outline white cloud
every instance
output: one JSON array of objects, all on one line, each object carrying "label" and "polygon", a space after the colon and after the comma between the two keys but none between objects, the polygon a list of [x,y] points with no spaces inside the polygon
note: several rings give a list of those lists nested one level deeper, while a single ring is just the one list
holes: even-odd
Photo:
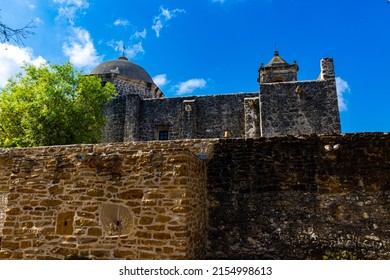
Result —
[{"label": "white cloud", "polygon": [[197,89],[204,88],[206,85],[206,81],[203,79],[191,79],[177,85],[174,87],[176,90],[176,95],[182,95],[190,93]]},{"label": "white cloud", "polygon": [[73,28],[74,37],[69,38],[67,43],[63,43],[63,50],[64,54],[68,57],[70,61],[75,67],[84,69],[89,70],[100,63],[102,59],[102,57],[98,55],[92,40],[88,31],[84,29],[77,27]]},{"label": "white cloud", "polygon": [[[211,0],[212,3],[226,4],[224,3],[229,4],[227,3],[231,4],[239,2],[244,2],[247,0]],[[271,2],[274,0],[267,0],[267,2]]]},{"label": "white cloud", "polygon": [[338,102],[340,112],[346,111],[348,110],[347,106],[346,95],[350,93],[350,87],[348,83],[346,81],[339,77],[336,77],[336,86],[337,90]]},{"label": "white cloud", "polygon": [[124,26],[124,27],[129,25],[130,24],[128,20],[122,19],[117,19],[114,21],[114,25],[117,26]]},{"label": "white cloud", "polygon": [[33,10],[36,8],[36,5],[32,3],[28,2],[27,4],[30,9]]},{"label": "white cloud", "polygon": [[113,41],[113,40],[106,44],[111,47],[112,47],[115,51],[123,53],[123,47],[125,47],[124,53],[127,58],[131,59],[135,58],[138,54],[143,53],[145,53],[144,48],[143,50],[142,42],[140,42],[136,44],[131,45],[130,47],[126,46],[122,40],[118,41]]},{"label": "white cloud", "polygon": [[73,6],[79,8],[88,8],[89,6],[89,4],[87,0],[53,0],[53,2],[61,5],[68,6]]},{"label": "white cloud", "polygon": [[145,28],[144,29],[143,31],[136,31],[133,36],[135,38],[146,38],[147,32]]},{"label": "white cloud", "polygon": [[145,53],[144,48],[143,50],[142,42],[137,43],[129,47],[126,47],[125,51],[125,55],[130,59],[135,57],[139,54],[141,53]]},{"label": "white cloud", "polygon": [[4,86],[9,78],[15,75],[21,71],[21,67],[26,63],[30,63],[36,66],[46,63],[46,61],[42,56],[34,57],[33,52],[30,48],[23,48],[16,46],[3,43],[0,43],[0,87]]},{"label": "white cloud", "polygon": [[155,32],[157,37],[161,36],[160,35],[160,32],[163,27],[162,21],[160,19],[156,19],[155,17],[154,24],[152,27],[152,28]]},{"label": "white cloud", "polygon": [[33,19],[33,22],[38,25],[44,24],[44,22],[41,18],[37,17]]},{"label": "white cloud", "polygon": [[175,9],[173,10],[165,9],[162,7],[160,7],[160,14],[153,19],[153,24],[152,28],[155,32],[157,37],[159,37],[161,31],[167,23],[169,21],[173,18],[176,17],[177,14],[181,13],[185,13],[185,10],[183,9]]},{"label": "white cloud", "polygon": [[122,40],[118,41],[111,40],[111,41],[106,44],[111,47],[116,51],[121,51],[123,50],[124,42]]},{"label": "white cloud", "polygon": [[166,85],[166,84],[170,82],[169,81],[166,74],[161,74],[157,75],[153,77],[152,78],[154,82],[158,87],[162,87]]},{"label": "white cloud", "polygon": [[86,0],[53,0],[53,2],[60,5],[59,9],[58,10],[58,18],[62,17],[68,19],[71,25],[74,25],[74,20],[76,16],[77,12],[88,8],[90,3]]}]

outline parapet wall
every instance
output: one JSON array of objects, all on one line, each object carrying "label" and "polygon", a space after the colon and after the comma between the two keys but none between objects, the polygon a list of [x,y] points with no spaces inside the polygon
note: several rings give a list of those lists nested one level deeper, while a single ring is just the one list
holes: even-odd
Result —
[{"label": "parapet wall", "polygon": [[326,134],[341,133],[340,120],[333,59],[329,58],[323,58],[320,63],[321,69],[318,81],[294,81],[278,83],[260,83],[260,98],[261,136],[266,137],[270,137],[290,135],[315,134]]},{"label": "parapet wall", "polygon": [[[222,138],[227,130],[232,138],[244,138],[249,135],[253,137],[260,135],[259,131],[260,127],[258,104],[258,93],[242,93],[238,94],[231,94],[207,96],[190,96],[173,98],[143,99],[136,95],[126,95],[116,97],[112,102],[106,113],[109,117],[109,122],[104,131],[104,142],[152,141],[158,139],[158,132],[161,130],[167,131],[169,140],[190,139],[203,139]],[[247,119],[248,111],[248,99],[254,99],[252,109],[251,115],[255,115],[256,119],[251,118]]]},{"label": "parapet wall", "polygon": [[390,134],[361,134],[332,135],[251,139],[224,140],[214,145],[214,155],[207,165],[208,174],[209,224],[208,230],[209,242],[207,258],[215,259],[390,259]]},{"label": "parapet wall", "polygon": [[135,142],[100,145],[85,145],[23,149],[0,149],[0,259],[54,259],[77,258],[104,259],[365,259],[390,259],[390,135],[381,133],[360,133],[341,135],[316,135],[250,139],[223,139]]},{"label": "parapet wall", "polygon": [[2,233],[0,259],[55,259],[78,258],[101,259],[189,259],[204,258],[205,253],[207,216],[205,165],[189,151],[178,148],[174,149],[151,149],[133,150],[131,146],[119,145],[71,146],[5,150],[0,151],[0,194],[7,194],[5,218],[0,226]]},{"label": "parapet wall", "polygon": [[269,137],[289,135],[313,134],[328,134],[341,132],[337,100],[336,86],[334,80],[321,80],[319,81],[308,81],[262,84],[261,87],[260,98],[261,124],[262,136]]}]

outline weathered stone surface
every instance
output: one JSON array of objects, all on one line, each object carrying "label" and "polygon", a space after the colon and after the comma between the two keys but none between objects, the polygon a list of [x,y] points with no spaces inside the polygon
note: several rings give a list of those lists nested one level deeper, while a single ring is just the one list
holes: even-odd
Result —
[{"label": "weathered stone surface", "polygon": [[88,228],[87,233],[87,235],[94,236],[101,236],[102,234],[102,229],[100,228]]},{"label": "weathered stone surface", "polygon": [[104,196],[104,190],[100,189],[92,188],[87,190],[87,195],[89,196],[96,197],[100,197]]},{"label": "weathered stone surface", "polygon": [[105,142],[147,141],[159,139],[159,131],[168,131],[168,138],[173,140],[178,139],[221,138],[225,136],[225,131],[229,131],[230,137],[237,138],[245,137],[244,114],[244,98],[257,98],[259,93],[239,93],[241,94],[217,95],[171,98],[144,99],[135,94],[122,95],[115,99],[107,111],[109,122],[105,131]]},{"label": "weathered stone surface", "polygon": [[321,72],[318,80],[297,82],[298,64],[281,63],[262,65],[259,70],[260,92],[228,94],[171,98],[164,98],[161,92],[154,84],[127,78],[119,74],[113,74],[101,73],[101,78],[106,82],[112,82],[117,88],[118,96],[113,99],[106,111],[108,122],[104,132],[104,142],[116,142],[189,139],[205,139],[229,137],[234,138],[250,138],[317,133],[340,133],[340,124],[333,59],[324,57],[321,61]]},{"label": "weathered stone surface", "polygon": [[262,83],[260,86],[260,94],[261,136],[268,137],[291,135],[310,134],[328,134],[341,132],[340,120],[334,72],[333,60],[329,58],[321,59],[321,68],[320,79],[316,81],[292,81],[281,83]]},{"label": "weathered stone surface", "polygon": [[40,204],[41,206],[45,206],[49,207],[58,206],[62,204],[63,202],[60,200],[44,199],[46,200],[43,200]]},{"label": "weathered stone surface", "polygon": [[[390,201],[390,138],[388,134],[367,134],[355,134],[246,139],[225,139],[152,142],[137,142],[109,145],[84,145],[22,149],[0,150],[0,157],[5,154],[9,160],[0,166],[0,178],[5,178],[9,192],[1,195],[0,211],[1,259],[63,259],[76,256],[98,259],[120,258],[133,259],[151,258],[160,259],[330,259],[390,259],[390,225],[388,217]],[[113,154],[101,167],[118,166],[131,170],[114,179],[108,170],[99,169],[87,159],[89,155],[97,159]],[[55,166],[40,173],[49,183],[26,188],[28,181],[40,182],[39,176],[28,177],[55,158]],[[72,174],[72,180],[58,180],[56,166],[66,166],[60,172]],[[90,196],[85,193],[90,189],[104,190],[103,196]],[[192,154],[206,153],[208,160],[203,162]],[[11,174],[16,167],[20,169],[11,179],[1,174]],[[28,157],[30,169],[23,167],[24,156]],[[118,158],[119,166],[109,161]],[[178,178],[176,173],[178,169],[183,171]],[[20,161],[17,165],[12,159]],[[117,169],[111,169],[116,175]]]},{"label": "weathered stone surface", "polygon": [[136,199],[142,199],[144,195],[144,192],[141,190],[130,190],[118,194],[118,198],[127,200]]},{"label": "weathered stone surface", "polygon": [[207,163],[209,207],[209,224],[207,257],[213,259],[334,259],[340,258],[363,259],[389,259],[390,237],[388,233],[390,226],[388,222],[390,186],[390,139],[389,134],[357,134],[291,137],[251,140],[225,140],[214,146],[214,157]]}]

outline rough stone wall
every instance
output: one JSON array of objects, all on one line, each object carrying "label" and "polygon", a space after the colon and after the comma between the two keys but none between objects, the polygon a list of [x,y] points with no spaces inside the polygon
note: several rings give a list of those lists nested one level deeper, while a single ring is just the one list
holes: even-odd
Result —
[{"label": "rough stone wall", "polygon": [[215,144],[213,148],[213,158],[207,163],[208,177],[209,222],[207,258],[216,259],[390,259],[390,134],[348,134],[347,135],[290,137],[250,139],[227,139]]},{"label": "rough stone wall", "polygon": [[270,83],[275,82],[279,80],[279,82],[284,81],[296,81],[297,79],[297,72],[298,66],[295,64],[291,64],[293,65],[287,66],[284,65],[279,67],[275,66],[269,66],[271,67],[264,66],[260,67],[259,72],[259,77],[258,81],[261,83]]},{"label": "rough stone wall", "polygon": [[321,60],[321,70],[319,80],[315,81],[309,81],[274,83],[262,83],[260,86],[260,107],[262,136],[269,137],[289,135],[310,134],[323,134],[340,133],[341,131],[334,68],[333,59],[329,58],[325,58]]},{"label": "rough stone wall", "polygon": [[158,142],[152,149],[132,149],[132,145],[86,145],[24,149],[0,150],[0,192],[3,198],[7,193],[5,220],[1,226],[2,234],[0,259],[54,259],[77,258],[104,259],[195,259],[204,257],[207,216],[205,176],[205,165],[191,153],[179,148],[172,150]]},{"label": "rough stone wall", "polygon": [[262,77],[265,68],[260,68],[260,93],[243,93],[224,95],[183,97],[162,99],[163,95],[156,85],[112,74],[102,75],[103,81],[114,83],[120,95],[115,98],[107,109],[108,123],[104,131],[103,143],[134,141],[146,141],[157,140],[159,131],[168,131],[169,139],[198,139],[223,138],[227,134],[232,138],[256,138],[261,136],[268,137],[288,135],[341,133],[333,59],[324,57],[321,61],[321,71],[318,81],[295,81],[297,68],[295,64],[286,73],[270,69],[267,70],[272,80],[279,74],[291,81],[285,82],[268,83],[267,78]]},{"label": "rough stone wall", "polygon": [[[1,157],[0,164],[0,243],[2,239],[2,232],[4,224],[6,217],[6,213],[8,201],[9,185],[8,187],[9,178],[11,174],[11,170],[9,169],[9,165],[12,161],[12,157]],[[1,248],[1,242],[0,244],[0,250]]]},{"label": "rough stone wall", "polygon": [[[112,100],[111,100],[110,104],[106,109],[105,114],[107,117],[107,123],[103,130],[103,137],[102,142],[105,143],[119,142],[123,142],[124,137],[126,109],[126,101],[129,96],[123,95],[124,96],[119,96]],[[139,98],[136,95],[135,98]]]},{"label": "rough stone wall", "polygon": [[188,138],[193,139],[220,138],[224,137],[225,131],[229,131],[231,138],[241,138],[245,137],[245,119],[244,102],[245,98],[257,97],[258,93],[247,93],[245,94],[236,94],[207,96],[187,97],[163,99],[157,99],[143,100],[141,104],[139,125],[140,129],[140,140],[145,141],[156,140],[156,126],[169,127],[169,138],[174,140]]},{"label": "rough stone wall", "polygon": [[[0,149],[0,197],[4,197],[0,209],[6,214],[4,224],[0,222],[1,244],[0,259],[38,259],[83,257],[97,259],[180,259],[184,258],[239,259],[390,259],[390,135],[377,133],[245,139],[211,139],[139,142],[101,145],[85,145],[28,149]],[[206,166],[193,155],[206,160]],[[204,190],[207,172],[207,196]]]},{"label": "rough stone wall", "polygon": [[[137,95],[130,95],[120,96],[113,100],[111,106],[107,109],[108,123],[104,130],[104,143],[134,141],[147,141],[158,140],[158,129],[169,130],[169,140],[186,139],[205,139],[225,137],[225,131],[229,131],[230,138],[241,138],[249,135],[246,131],[247,127],[251,129],[250,135],[260,135],[259,121],[253,114],[253,112],[258,113],[258,93],[243,93],[223,95],[152,99],[141,100]],[[255,98],[255,108],[249,110],[244,108],[246,98]],[[250,124],[246,118],[248,114],[252,115]]]},{"label": "rough stone wall", "polygon": [[7,208],[7,200],[8,194],[6,193],[0,193],[0,240],[1,242],[2,234],[2,230],[5,219],[5,212]]},{"label": "rough stone wall", "polygon": [[259,138],[261,135],[260,118],[259,97],[255,97],[257,98],[246,98],[244,103],[245,117],[245,138]]},{"label": "rough stone wall", "polygon": [[341,132],[336,89],[334,81],[322,81],[292,82],[263,84],[262,83],[260,96],[261,104],[261,118],[262,136],[267,137],[289,135],[310,134],[314,133],[319,134],[339,133]]},{"label": "rough stone wall", "polygon": [[130,94],[134,94],[139,95],[141,99],[150,98],[159,98],[161,97],[161,93],[159,89],[158,89],[156,85],[133,79],[123,77],[119,76],[117,76],[113,78],[111,82],[114,84],[117,89],[118,93],[122,95]]},{"label": "rough stone wall", "polygon": [[109,82],[113,84],[116,88],[119,95],[126,95],[131,94],[138,95],[141,99],[150,98],[160,98],[164,96],[161,91],[155,84],[149,83],[139,80],[126,77],[115,74],[106,74],[104,75],[99,75],[103,82]]}]

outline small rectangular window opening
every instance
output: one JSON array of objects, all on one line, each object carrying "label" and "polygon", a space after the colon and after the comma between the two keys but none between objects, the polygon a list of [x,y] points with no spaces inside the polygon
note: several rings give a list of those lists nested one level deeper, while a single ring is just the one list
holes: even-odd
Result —
[{"label": "small rectangular window opening", "polygon": [[159,140],[168,140],[169,138],[168,130],[162,130],[158,132],[158,136]]}]

